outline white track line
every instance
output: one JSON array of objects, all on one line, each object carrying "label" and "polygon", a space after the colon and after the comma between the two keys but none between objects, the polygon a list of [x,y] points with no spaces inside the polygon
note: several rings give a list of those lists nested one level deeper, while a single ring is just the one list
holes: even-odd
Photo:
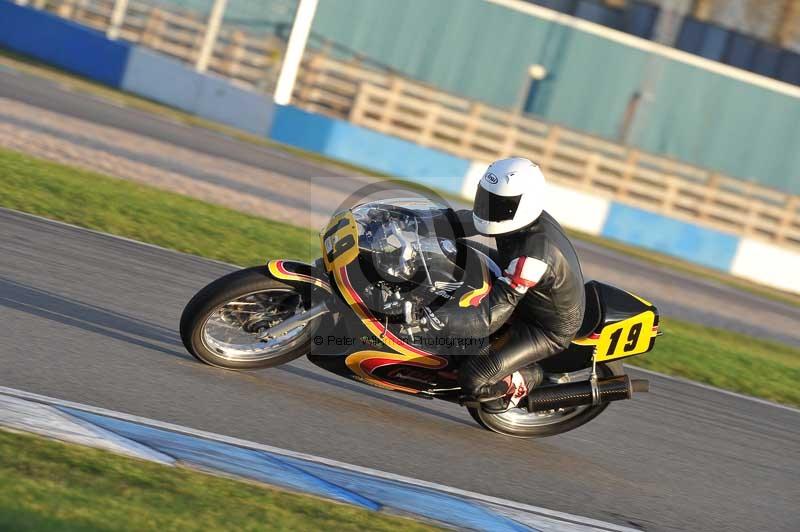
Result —
[{"label": "white track line", "polygon": [[244,267],[242,266],[213,259],[191,254],[164,247],[154,244],[137,240],[130,238],[80,226],[66,222],[52,219],[42,216],[0,206],[0,210],[32,218],[56,225],[70,228],[76,230],[123,241],[174,254],[198,259],[220,265],[239,269]]},{"label": "white track line", "polygon": [[45,404],[66,407],[170,431],[246,448],[261,450],[279,455],[295,458],[410,485],[426,488],[504,508],[526,512],[557,520],[613,532],[632,532],[634,529],[562,512],[472,492],[448,486],[342,462],[334,460],[213,433],[106,409],[0,386],[0,394]]},{"label": "white track line", "polygon": [[712,391],[742,399],[758,403],[763,405],[777,408],[800,414],[800,409],[786,405],[781,404],[770,401],[723,389],[710,385],[690,380],[685,378],[673,376],[627,364],[626,367],[630,367],[631,369],[668,380],[698,387],[707,390]]},{"label": "white track line", "polygon": [[[65,222],[0,206],[0,210],[9,212],[40,220],[57,225],[68,227],[73,229],[128,242],[174,254],[185,256],[232,268],[243,268],[241,266],[209,258],[178,251],[153,244],[88,228],[79,226]],[[766,400],[726,390],[683,378],[672,376],[634,366],[630,366],[636,370],[685,384],[694,386],[766,405],[794,412],[800,413],[800,409],[776,403]]]}]

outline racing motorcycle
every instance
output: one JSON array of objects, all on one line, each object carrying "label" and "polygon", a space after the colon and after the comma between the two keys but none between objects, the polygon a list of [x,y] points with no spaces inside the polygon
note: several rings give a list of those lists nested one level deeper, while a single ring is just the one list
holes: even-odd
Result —
[{"label": "racing motorcycle", "polygon": [[[448,336],[446,328],[436,317],[435,308],[454,304],[466,310],[487,295],[501,271],[496,262],[496,251],[479,242],[457,237],[452,210],[431,200],[396,199],[363,203],[334,214],[321,236],[322,257],[312,264],[291,260],[269,260],[266,265],[243,269],[224,276],[200,290],[185,306],[179,328],[185,348],[202,363],[233,370],[269,368],[306,356],[314,364],[336,374],[375,386],[429,399],[460,402],[458,371],[466,356],[476,356],[491,338],[455,338]],[[611,402],[631,398],[634,392],[647,392],[648,381],[628,378],[620,360],[652,350],[658,333],[659,315],[654,305],[636,295],[597,281],[586,282],[586,312],[581,328],[568,350],[540,362],[546,378],[520,403],[508,403],[508,408],[488,410],[477,403],[466,403],[469,413],[483,428],[510,436],[528,438],[554,435],[574,429],[597,417]]]}]

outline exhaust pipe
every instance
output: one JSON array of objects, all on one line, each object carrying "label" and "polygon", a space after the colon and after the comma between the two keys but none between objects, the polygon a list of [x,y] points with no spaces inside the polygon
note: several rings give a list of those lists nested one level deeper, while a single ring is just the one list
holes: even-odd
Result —
[{"label": "exhaust pipe", "polygon": [[534,389],[527,397],[528,403],[527,408],[529,412],[545,411],[587,405],[598,405],[604,403],[631,398],[633,392],[647,392],[649,388],[649,381],[642,379],[632,379],[625,375],[610,378],[575,382],[543,387]]}]

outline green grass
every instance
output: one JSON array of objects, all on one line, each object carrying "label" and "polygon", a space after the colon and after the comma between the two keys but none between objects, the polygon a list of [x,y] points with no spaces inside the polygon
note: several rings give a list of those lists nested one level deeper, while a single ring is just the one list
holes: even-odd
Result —
[{"label": "green grass", "polygon": [[319,244],[316,232],[268,220],[199,201],[188,197],[66,166],[36,159],[14,152],[0,149],[0,205],[90,228],[132,238],[189,253],[246,266],[264,263],[268,257],[311,259],[319,255]]},{"label": "green grass", "polygon": [[[316,233],[312,231],[270,221],[149,187],[39,160],[13,152],[0,150],[0,205],[124,236],[199,255],[244,265],[262,264],[267,257],[311,259],[319,255]],[[741,392],[789,404],[800,405],[800,393],[796,384],[800,379],[800,350],[785,345],[684,322],[667,319],[661,328],[667,333],[657,340],[655,352],[629,360],[634,364]]]},{"label": "green grass", "polygon": [[661,329],[665,334],[657,339],[655,349],[650,353],[626,360],[633,365],[668,374],[680,376],[722,388],[790,405],[800,406],[800,349],[779,343],[674,319],[662,319]]},{"label": "green grass", "polygon": [[421,531],[435,528],[412,520],[373,512],[308,496],[284,492],[252,483],[217,477],[181,467],[170,467],[120,456],[107,452],[48,440],[43,438],[0,430],[0,530],[18,531],[185,530],[288,530],[387,531],[398,530]]}]

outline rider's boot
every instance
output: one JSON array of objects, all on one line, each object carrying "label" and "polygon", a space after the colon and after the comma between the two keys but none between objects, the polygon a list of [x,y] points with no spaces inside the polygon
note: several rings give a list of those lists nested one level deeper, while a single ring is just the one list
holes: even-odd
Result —
[{"label": "rider's boot", "polygon": [[501,413],[515,407],[537,386],[543,381],[543,369],[537,364],[533,364],[517,371],[499,381],[487,389],[478,399],[483,410],[489,413]]}]

